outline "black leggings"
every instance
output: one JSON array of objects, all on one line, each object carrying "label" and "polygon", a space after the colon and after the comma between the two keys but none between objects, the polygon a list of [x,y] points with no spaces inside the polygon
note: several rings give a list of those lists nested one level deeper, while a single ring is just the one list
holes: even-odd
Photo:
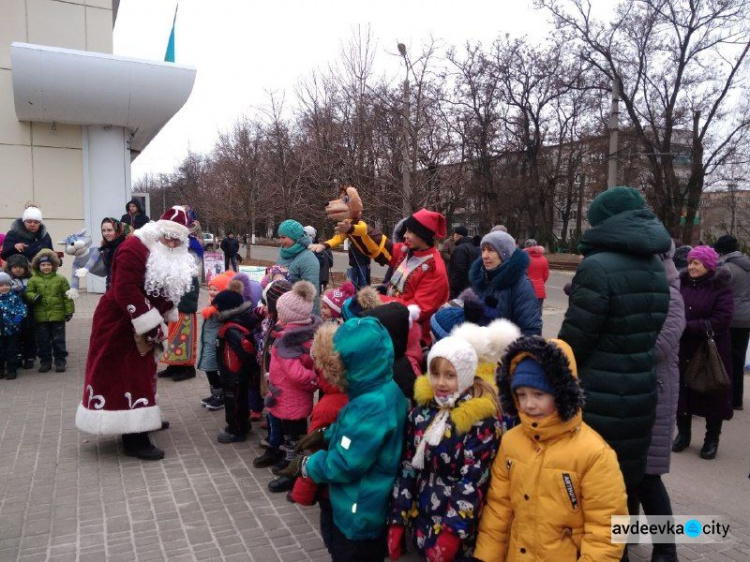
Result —
[{"label": "black leggings", "polygon": [[[673,515],[670,498],[662,480],[660,475],[645,474],[642,481],[637,488],[637,497],[643,509],[645,515],[664,516],[669,516]],[[660,543],[654,545],[654,550],[661,553],[676,552],[676,548],[674,543]]]}]

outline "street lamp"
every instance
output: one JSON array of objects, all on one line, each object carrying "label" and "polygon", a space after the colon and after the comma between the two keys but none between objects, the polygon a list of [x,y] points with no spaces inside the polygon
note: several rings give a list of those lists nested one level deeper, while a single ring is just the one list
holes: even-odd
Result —
[{"label": "street lamp", "polygon": [[409,126],[410,104],[409,64],[406,47],[403,43],[398,43],[397,47],[400,54],[404,60],[406,73],[403,84],[402,105],[402,134],[403,138],[402,147],[402,181],[403,203],[403,212],[405,217],[411,215],[411,165],[408,147],[409,143]]}]

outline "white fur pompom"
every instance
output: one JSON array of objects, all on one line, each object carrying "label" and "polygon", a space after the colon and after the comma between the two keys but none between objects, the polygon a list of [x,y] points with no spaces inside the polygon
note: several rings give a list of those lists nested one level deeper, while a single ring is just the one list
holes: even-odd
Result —
[{"label": "white fur pompom", "polygon": [[508,346],[517,339],[521,337],[520,329],[514,324],[508,320],[504,319],[494,320],[487,328],[488,334],[488,352],[491,356],[491,360],[499,363],[505,351]]},{"label": "white fur pompom", "polygon": [[69,298],[73,300],[79,298],[79,291],[76,289],[72,288],[68,290],[67,290],[65,294]]},{"label": "white fur pompom", "polygon": [[451,335],[468,341],[476,351],[480,363],[496,363],[500,361],[505,350],[510,344],[521,336],[520,330],[511,322],[505,319],[500,319],[492,322],[489,326],[483,327],[467,322],[453,329]]},{"label": "white fur pompom", "polygon": [[312,303],[316,297],[317,291],[314,285],[308,281],[304,280],[301,280],[294,283],[292,287],[292,292],[303,299],[307,302]]},{"label": "white fur pompom", "polygon": [[81,267],[82,268],[78,268],[75,272],[75,276],[80,279],[85,278],[89,272],[88,269]]}]

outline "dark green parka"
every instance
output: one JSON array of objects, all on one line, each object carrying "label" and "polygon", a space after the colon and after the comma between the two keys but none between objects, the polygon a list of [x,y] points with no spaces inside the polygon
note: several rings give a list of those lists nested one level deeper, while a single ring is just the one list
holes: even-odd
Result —
[{"label": "dark green parka", "polygon": [[669,287],[659,255],[670,250],[671,236],[650,210],[629,210],[612,216],[584,233],[580,248],[584,257],[573,278],[569,306],[558,337],[571,345],[578,363],[581,382],[587,396],[582,417],[615,449],[627,486],[638,484],[644,472],[657,401],[657,386],[654,369],[656,340],[667,315],[670,299]]}]

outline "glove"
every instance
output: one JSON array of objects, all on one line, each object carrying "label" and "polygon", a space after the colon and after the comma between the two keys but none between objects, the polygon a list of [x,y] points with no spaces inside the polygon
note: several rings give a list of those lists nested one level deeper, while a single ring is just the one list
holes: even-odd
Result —
[{"label": "glove", "polygon": [[484,299],[486,305],[491,308],[496,308],[498,304],[498,299],[493,295],[489,295]]},{"label": "glove", "polygon": [[156,345],[167,338],[163,330],[161,325],[154,328],[150,331],[144,334],[146,342],[152,345]]},{"label": "glove", "polygon": [[454,560],[459,549],[461,542],[457,535],[444,529],[438,536],[437,540],[434,546],[425,552],[428,562],[449,562]]},{"label": "glove", "polygon": [[401,544],[405,529],[403,525],[397,524],[393,524],[388,527],[387,540],[388,554],[391,559],[395,561],[399,560],[402,554]]},{"label": "glove", "polygon": [[324,252],[325,248],[326,247],[322,244],[309,244],[308,249],[316,253]]},{"label": "glove", "polygon": [[301,363],[304,368],[310,370],[314,370],[315,366],[314,365],[314,361],[310,355],[308,354],[303,354],[301,357]]},{"label": "glove", "polygon": [[476,300],[466,300],[464,303],[464,312],[465,320],[470,323],[480,325],[484,314],[484,308],[480,301]]},{"label": "glove", "polygon": [[65,321],[68,322],[72,319],[73,315],[74,314],[67,314],[65,317]]},{"label": "glove", "polygon": [[324,429],[320,428],[302,437],[295,446],[294,451],[296,453],[300,453],[306,450],[318,450],[324,448],[325,442],[324,433]]},{"label": "glove", "polygon": [[301,455],[296,455],[287,467],[277,473],[278,476],[293,479],[299,476],[300,471],[302,463],[305,457]]}]

